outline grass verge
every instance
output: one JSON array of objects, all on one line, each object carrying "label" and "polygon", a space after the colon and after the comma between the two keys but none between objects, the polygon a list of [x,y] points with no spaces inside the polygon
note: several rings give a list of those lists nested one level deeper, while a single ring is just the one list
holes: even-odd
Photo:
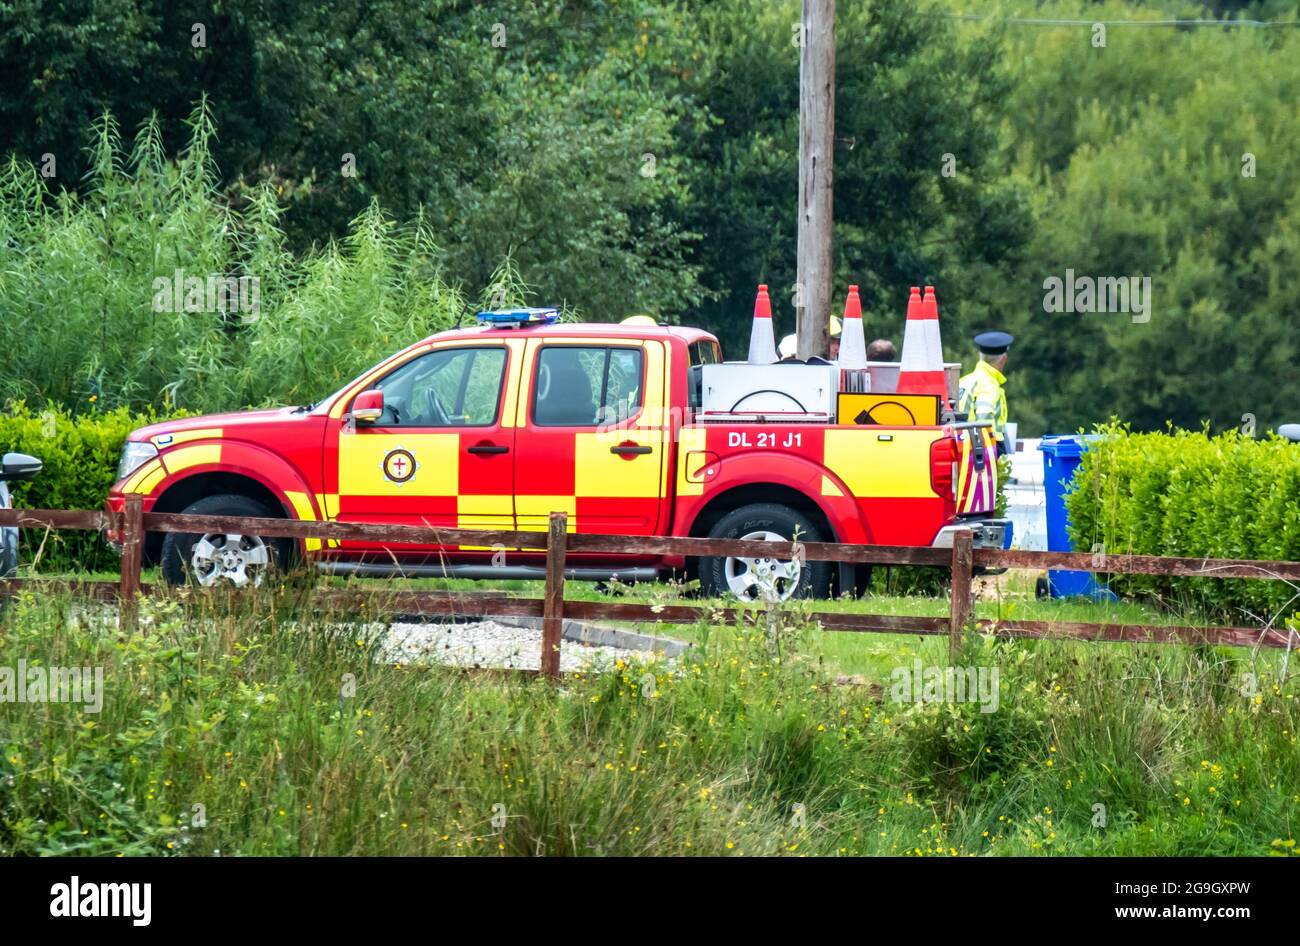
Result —
[{"label": "grass verge", "polygon": [[892,674],[900,668],[944,666],[946,641],[874,637],[876,671],[857,682],[823,651],[829,637],[862,647],[864,635],[826,634],[795,625],[783,631],[778,656],[761,626],[694,627],[695,652],[672,667],[655,660],[568,676],[560,686],[529,678],[385,664],[377,660],[380,626],[302,610],[300,593],[291,587],[236,596],[191,595],[143,602],[141,630],[126,636],[97,609],[60,595],[24,596],[0,616],[0,666],[103,668],[103,710],[57,702],[0,702],[0,853],[259,855],[324,854],[1284,854],[1294,851],[1300,808],[1297,688],[1280,655],[1204,648],[968,640],[958,664],[998,670],[996,711],[974,702],[897,702]]}]

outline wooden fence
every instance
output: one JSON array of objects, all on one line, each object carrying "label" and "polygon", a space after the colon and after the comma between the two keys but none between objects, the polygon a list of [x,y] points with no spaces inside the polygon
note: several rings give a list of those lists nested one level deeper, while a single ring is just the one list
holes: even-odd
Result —
[{"label": "wooden fence", "polygon": [[[973,548],[970,531],[957,531],[952,548],[915,547],[568,533],[565,513],[551,513],[548,532],[466,530],[404,525],[143,513],[140,495],[130,495],[123,512],[67,510],[0,509],[0,526],[121,532],[124,537],[119,582],[67,582],[73,592],[121,603],[125,620],[133,620],[138,594],[153,590],[140,582],[145,533],[238,533],[273,538],[355,540],[399,544],[496,547],[546,553],[545,591],[542,599],[519,597],[499,592],[427,591],[383,591],[384,600],[395,612],[428,615],[541,617],[543,621],[541,668],[546,676],[558,676],[563,619],[693,623],[705,618],[733,621],[742,608],[565,600],[565,560],[569,553],[755,557],[853,563],[940,566],[951,570],[950,614],[937,617],[813,611],[805,618],[833,631],[947,635],[954,652],[968,626],[995,636],[1142,643],[1172,642],[1259,647],[1300,648],[1300,635],[1286,628],[1081,623],[1013,620],[972,620],[971,582],[975,568],[1071,569],[1104,573],[1300,581],[1300,562],[1287,562],[1116,555],[1023,551]],[[312,601],[323,606],[356,609],[373,590],[323,588],[312,591]],[[0,579],[0,594],[50,583],[49,579]]]}]

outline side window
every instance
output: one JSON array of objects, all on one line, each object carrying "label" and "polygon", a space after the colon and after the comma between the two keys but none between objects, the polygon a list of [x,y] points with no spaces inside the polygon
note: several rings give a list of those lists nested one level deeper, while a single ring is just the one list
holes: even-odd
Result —
[{"label": "side window", "polygon": [[713,340],[702,340],[692,344],[689,348],[688,384],[688,406],[694,411],[702,408],[702,365],[721,362],[720,350],[717,342]]},{"label": "side window", "polygon": [[533,422],[540,426],[598,426],[615,424],[627,419],[639,411],[642,405],[643,351],[639,348],[560,346],[547,346],[539,350],[533,390]]},{"label": "side window", "polygon": [[705,339],[692,344],[689,349],[690,361],[690,366],[719,363],[721,360],[719,347],[716,341],[709,339]]},{"label": "side window", "polygon": [[384,392],[384,413],[379,426],[424,427],[457,427],[490,426],[497,418],[507,352],[503,347],[442,349],[426,354],[398,368],[374,386]]}]

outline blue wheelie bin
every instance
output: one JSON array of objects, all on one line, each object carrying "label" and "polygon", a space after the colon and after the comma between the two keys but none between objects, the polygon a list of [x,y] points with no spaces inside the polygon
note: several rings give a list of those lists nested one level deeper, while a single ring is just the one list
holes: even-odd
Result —
[{"label": "blue wheelie bin", "polygon": [[[1075,472],[1079,466],[1088,441],[1096,439],[1095,435],[1044,435],[1039,446],[1043,454],[1048,547],[1050,551],[1076,551],[1072,546],[1068,531],[1069,522],[1065,499]],[[1084,596],[1100,599],[1114,599],[1114,594],[1090,572],[1052,569],[1047,572],[1046,591],[1052,597]]]}]

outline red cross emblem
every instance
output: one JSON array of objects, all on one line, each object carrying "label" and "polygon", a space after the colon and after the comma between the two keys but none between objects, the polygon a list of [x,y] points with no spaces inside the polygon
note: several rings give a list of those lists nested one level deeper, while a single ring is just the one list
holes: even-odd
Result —
[{"label": "red cross emblem", "polygon": [[394,483],[401,484],[408,482],[414,475],[418,465],[412,453],[402,448],[396,448],[385,455],[382,465],[382,470],[385,477]]}]

